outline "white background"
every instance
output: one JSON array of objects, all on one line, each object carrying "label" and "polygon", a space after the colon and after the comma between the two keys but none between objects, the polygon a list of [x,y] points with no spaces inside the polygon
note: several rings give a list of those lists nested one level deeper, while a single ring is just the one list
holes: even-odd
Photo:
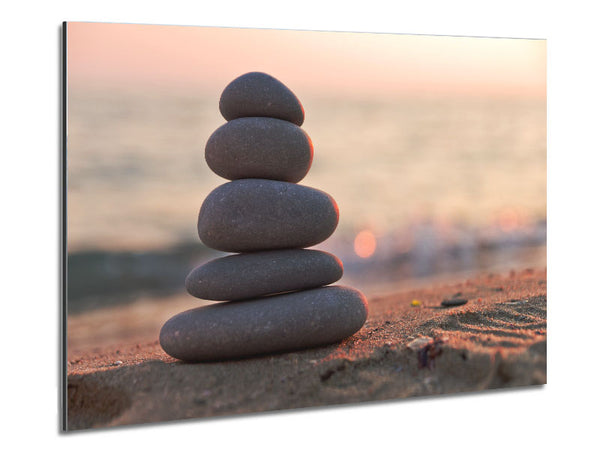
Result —
[{"label": "white background", "polygon": [[[598,17],[593,2],[493,1],[326,2],[240,1],[149,1],[133,2],[104,0],[100,1],[2,2],[0,90],[2,169],[2,322],[1,326],[2,408],[1,437],[10,447],[119,448],[247,447],[252,448],[458,448],[544,448],[554,444],[588,449],[598,443],[598,304],[600,296],[594,282],[599,270],[598,176],[600,83]],[[59,379],[58,361],[59,141],[59,28],[62,20],[302,29],[548,38],[548,266],[549,332],[548,383],[546,387],[427,399],[390,401],[383,403],[124,428],[59,435],[58,391]]]}]

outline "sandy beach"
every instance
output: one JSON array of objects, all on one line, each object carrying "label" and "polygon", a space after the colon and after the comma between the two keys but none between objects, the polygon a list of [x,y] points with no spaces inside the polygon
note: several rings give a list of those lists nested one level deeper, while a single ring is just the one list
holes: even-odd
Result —
[{"label": "sandy beach", "polygon": [[[337,344],[310,350],[231,361],[195,364],[182,363],[166,355],[159,346],[157,336],[163,317],[180,310],[182,305],[198,306],[197,300],[178,298],[157,303],[152,313],[155,322],[132,323],[131,335],[111,339],[79,340],[83,329],[102,323],[115,312],[109,308],[69,318],[68,391],[68,430],[218,416],[318,406],[476,391],[498,388],[546,384],[546,270],[527,270],[502,274],[484,274],[469,280],[378,297],[369,298],[369,317],[364,327],[355,335]],[[120,309],[119,320],[133,320],[137,306],[129,305]],[[451,297],[469,300],[465,305],[444,308],[440,302]]]}]

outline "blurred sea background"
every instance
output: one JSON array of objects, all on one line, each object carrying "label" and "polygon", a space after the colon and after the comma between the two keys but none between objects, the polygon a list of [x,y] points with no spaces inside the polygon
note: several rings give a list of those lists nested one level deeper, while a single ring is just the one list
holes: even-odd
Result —
[{"label": "blurred sea background", "polygon": [[[78,75],[87,69],[96,77],[100,69],[83,64],[94,57],[93,46],[107,43],[98,38],[86,47],[68,52],[75,60],[68,89],[67,197],[68,311],[73,316],[90,310],[184,294],[184,278],[194,266],[224,254],[204,247],[197,235],[196,224],[199,207],[210,191],[226,181],[210,171],[204,160],[204,146],[212,132],[225,123],[218,110],[219,95],[228,82],[240,74],[262,67],[287,85],[297,94],[307,114],[303,127],[314,143],[313,167],[300,184],[321,189],[334,197],[340,209],[340,223],[332,237],[315,247],[336,254],[344,263],[345,273],[340,283],[351,285],[372,296],[484,271],[504,271],[546,265],[546,95],[529,95],[526,90],[494,92],[477,86],[467,74],[464,89],[438,89],[435,82],[387,95],[386,86],[374,78],[375,94],[369,94],[369,77],[361,76],[360,82],[368,88],[356,94],[351,85],[339,90],[322,86],[315,88],[286,79],[284,69],[256,64],[224,69],[207,89],[167,89],[164,82],[132,84],[99,83],[97,79]],[[100,24],[74,24],[93,28],[121,45],[109,28],[99,29]],[[132,43],[132,48],[151,47],[149,38]],[[133,58],[135,68],[143,71],[145,60]],[[107,73],[114,78],[116,68],[107,63]],[[445,58],[443,52],[429,58]],[[545,94],[545,64],[542,85]],[[380,70],[374,62],[370,70]]]}]

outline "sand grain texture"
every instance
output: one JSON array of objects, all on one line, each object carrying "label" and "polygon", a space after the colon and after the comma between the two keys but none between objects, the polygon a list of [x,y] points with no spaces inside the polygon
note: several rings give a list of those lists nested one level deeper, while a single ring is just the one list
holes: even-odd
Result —
[{"label": "sand grain texture", "polygon": [[[265,411],[476,391],[496,388],[546,384],[546,270],[527,270],[505,276],[487,275],[464,282],[369,299],[369,317],[364,327],[356,334],[338,344],[310,350],[225,362],[190,364],[180,362],[163,353],[157,341],[137,342],[131,340],[103,348],[70,350],[68,365],[68,426],[70,430]],[[457,295],[469,299],[466,305],[448,308],[440,307],[441,300]],[[421,306],[410,306],[414,299],[421,301]]]}]

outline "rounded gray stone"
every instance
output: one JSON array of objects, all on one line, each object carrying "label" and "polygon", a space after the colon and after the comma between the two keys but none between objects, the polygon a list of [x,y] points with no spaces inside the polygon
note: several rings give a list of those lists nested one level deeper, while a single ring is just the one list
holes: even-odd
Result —
[{"label": "rounded gray stone", "polygon": [[285,181],[297,183],[309,172],[313,156],[313,145],[308,135],[299,127],[290,122],[278,119],[263,117],[247,117],[233,120],[220,127],[210,136],[205,148],[205,158],[209,167],[218,175],[231,180],[246,178],[259,178]]},{"label": "rounded gray stone", "polygon": [[239,302],[230,302],[201,307],[183,312],[169,319],[160,330],[160,343],[165,352],[175,358],[187,361],[204,361],[232,359],[278,352],[298,350],[335,343],[355,333],[363,326],[368,314],[368,304],[363,294],[353,288],[338,286],[331,286]]},{"label": "rounded gray stone", "polygon": [[316,250],[292,249],[288,250],[276,250],[227,256],[213,260],[192,270],[186,279],[185,285],[189,294],[202,299],[223,301],[232,300],[240,300],[272,294],[315,288],[337,282],[343,275],[343,266],[340,260],[332,254]]},{"label": "rounded gray stone", "polygon": [[261,179],[242,179],[226,183],[218,187],[210,193],[201,206],[198,219],[198,233],[201,240],[206,246],[218,250],[237,253],[290,248],[301,248],[313,246],[327,239],[333,232],[338,224],[339,216],[337,204],[332,197],[320,190],[287,182]]},{"label": "rounded gray stone", "polygon": [[243,117],[270,117],[285,120],[301,126],[304,120],[304,111],[300,102],[291,90],[278,80],[270,75],[260,72],[251,72],[240,76],[232,81],[224,90],[220,98],[219,107],[222,115],[227,121]]},{"label": "rounded gray stone", "polygon": [[445,299],[441,302],[441,306],[445,307],[449,307],[460,306],[465,304],[469,301],[467,299],[458,297],[453,297],[455,298]]}]

